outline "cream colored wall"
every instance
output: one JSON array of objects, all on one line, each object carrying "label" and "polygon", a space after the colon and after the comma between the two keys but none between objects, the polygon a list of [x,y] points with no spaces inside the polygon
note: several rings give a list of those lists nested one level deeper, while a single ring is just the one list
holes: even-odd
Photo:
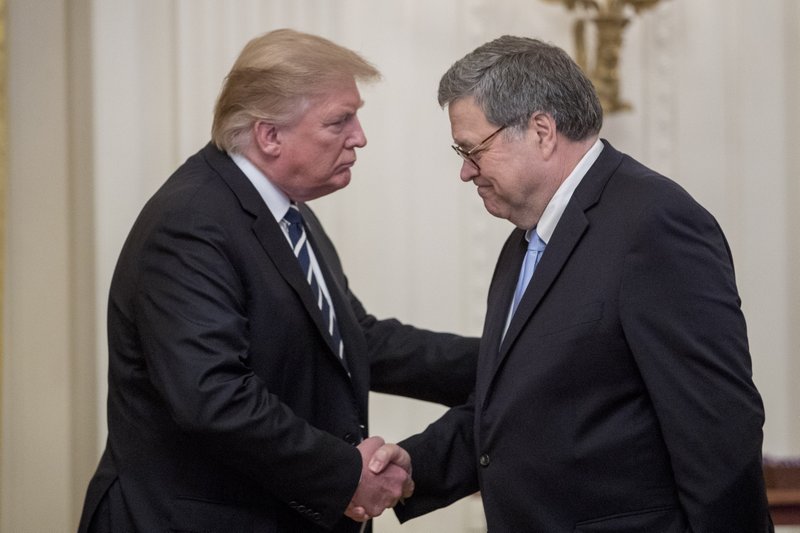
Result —
[{"label": "cream colored wall", "polygon": [[4,531],[35,532],[40,524],[60,525],[70,523],[73,502],[71,498],[70,411],[70,359],[69,179],[66,134],[67,101],[64,8],[61,2],[20,5],[13,1],[7,3],[9,162],[7,225],[5,343],[3,351],[2,481],[0,529]]},{"label": "cream colored wall", "polygon": [[[354,288],[371,311],[434,328],[478,335],[485,309],[485,294],[496,254],[510,226],[487,215],[472,189],[458,181],[458,159],[449,151],[449,122],[434,100],[438,78],[454,59],[481,43],[503,33],[529,34],[572,48],[569,16],[561,7],[529,0],[401,0],[377,3],[366,0],[230,0],[223,2],[187,0],[8,0],[10,165],[0,495],[0,532],[73,531],[87,479],[101,450],[105,432],[105,300],[116,255],[139,207],[177,164],[207,141],[213,99],[232,60],[247,38],[284,25],[324,35],[363,53],[383,71],[384,81],[362,91],[367,104],[360,115],[370,143],[360,154],[351,187],[314,204],[338,246]],[[792,0],[729,0],[723,12],[718,2],[664,0],[661,7],[632,23],[626,35],[622,90],[636,110],[608,118],[602,134],[616,145],[683,184],[717,216],[730,239],[750,331],[755,377],[767,405],[765,452],[800,455],[798,331],[800,284],[792,273],[798,262],[800,216],[791,206],[800,198],[799,107],[788,103],[800,87],[800,6]],[[443,411],[429,404],[373,395],[371,430],[395,440],[419,430]],[[400,528],[392,516],[380,518],[378,531],[482,531],[480,503],[470,500]]]}]

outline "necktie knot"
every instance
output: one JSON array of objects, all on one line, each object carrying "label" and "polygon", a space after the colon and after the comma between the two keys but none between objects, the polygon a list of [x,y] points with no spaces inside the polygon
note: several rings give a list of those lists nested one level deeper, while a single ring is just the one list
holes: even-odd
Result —
[{"label": "necktie knot", "polygon": [[544,241],[539,237],[538,233],[534,231],[531,235],[527,250],[535,252],[543,252],[546,245]]},{"label": "necktie knot", "polygon": [[302,225],[303,219],[302,215],[299,210],[298,206],[296,204],[292,203],[284,216],[284,220],[285,220],[290,224],[294,225],[298,224]]}]

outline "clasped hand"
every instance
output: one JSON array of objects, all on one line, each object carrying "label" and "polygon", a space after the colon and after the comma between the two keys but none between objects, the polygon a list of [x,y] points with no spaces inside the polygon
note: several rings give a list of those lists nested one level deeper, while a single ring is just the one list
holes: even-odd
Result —
[{"label": "clasped hand", "polygon": [[397,444],[386,444],[381,437],[370,437],[360,443],[357,447],[362,457],[362,471],[360,481],[351,501],[344,514],[357,522],[364,522],[374,517],[381,515],[384,510],[395,506],[397,502],[412,495],[414,488],[414,483],[411,476],[411,459],[408,453]]}]

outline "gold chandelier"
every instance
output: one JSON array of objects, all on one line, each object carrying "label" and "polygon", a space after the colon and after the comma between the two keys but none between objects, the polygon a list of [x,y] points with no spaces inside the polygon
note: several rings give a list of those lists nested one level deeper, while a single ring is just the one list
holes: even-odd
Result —
[{"label": "gold chandelier", "polygon": [[[625,14],[631,10],[637,14],[656,5],[661,0],[544,0],[551,3],[561,3],[571,10],[582,11],[574,26],[575,60],[589,76],[595,86],[603,108],[607,114],[631,109],[631,105],[620,98],[619,65],[624,29],[631,19]],[[593,23],[596,29],[596,45],[593,65],[589,65],[586,41],[586,27],[589,22]]]}]

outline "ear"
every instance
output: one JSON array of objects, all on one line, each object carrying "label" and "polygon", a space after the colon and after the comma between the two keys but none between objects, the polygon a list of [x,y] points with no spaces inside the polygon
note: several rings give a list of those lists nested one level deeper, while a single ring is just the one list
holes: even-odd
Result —
[{"label": "ear", "polygon": [[544,158],[548,159],[555,149],[557,138],[557,132],[555,120],[551,115],[543,112],[535,112],[529,120],[529,130],[533,137],[533,141],[538,149],[540,149]]},{"label": "ear", "polygon": [[255,144],[259,151],[266,155],[274,157],[279,156],[281,149],[281,142],[279,137],[278,126],[272,123],[264,121],[256,121],[253,126],[253,133]]}]

